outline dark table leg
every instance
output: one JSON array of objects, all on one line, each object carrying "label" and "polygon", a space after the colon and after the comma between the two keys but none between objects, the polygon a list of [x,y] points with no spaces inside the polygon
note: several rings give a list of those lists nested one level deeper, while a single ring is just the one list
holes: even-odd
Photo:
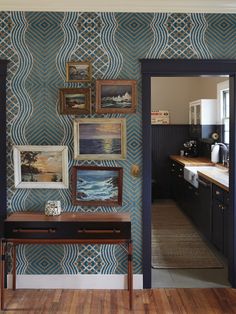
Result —
[{"label": "dark table leg", "polygon": [[128,246],[128,282],[129,298],[129,302],[130,310],[132,310],[133,304],[133,270],[132,257],[133,259],[132,252],[132,241],[129,241]]},{"label": "dark table leg", "polygon": [[1,240],[0,243],[1,241],[1,271],[0,269],[1,275],[1,310],[4,310],[4,296],[5,280],[5,248],[6,244],[5,241]]},{"label": "dark table leg", "polygon": [[13,282],[13,290],[16,290],[16,244],[13,243],[13,262],[12,260],[13,264],[12,274]]}]

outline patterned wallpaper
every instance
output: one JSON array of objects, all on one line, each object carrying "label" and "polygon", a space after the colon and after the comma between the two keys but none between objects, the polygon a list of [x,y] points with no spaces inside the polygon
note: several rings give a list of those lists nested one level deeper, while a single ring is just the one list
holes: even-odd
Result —
[{"label": "patterned wallpaper", "polygon": [[[142,273],[142,178],[135,178],[130,175],[131,164],[142,165],[141,76],[139,58],[236,58],[236,15],[216,14],[118,13],[98,13],[0,12],[0,58],[9,60],[7,83],[7,118],[8,162],[7,166],[8,176],[8,211],[12,212],[32,210],[43,211],[45,202],[50,199],[61,200],[64,211],[87,211],[98,212],[115,211],[132,213],[132,234],[134,242],[134,273]],[[58,89],[64,87],[83,87],[82,83],[65,83],[65,63],[70,60],[91,62],[93,79],[91,83],[93,106],[95,98],[95,79],[134,79],[138,81],[138,98],[137,113],[122,115],[115,114],[99,115],[106,117],[125,117],[127,121],[127,159],[122,161],[88,161],[80,162],[73,160],[73,143],[72,128],[73,116],[59,115],[58,110]],[[89,164],[124,167],[123,198],[123,207],[89,207],[71,206],[71,190],[14,189],[14,180],[12,150],[13,144],[22,145],[67,145],[69,149],[69,171],[72,165]],[[126,272],[126,256],[120,247],[103,245],[99,246],[84,245],[39,246],[23,245],[18,247],[17,274],[37,274],[86,273],[105,274]],[[95,113],[85,117],[96,117]]]}]

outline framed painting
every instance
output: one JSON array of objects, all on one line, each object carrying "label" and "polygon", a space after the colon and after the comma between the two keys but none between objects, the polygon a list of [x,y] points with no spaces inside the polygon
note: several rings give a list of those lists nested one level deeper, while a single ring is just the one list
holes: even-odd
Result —
[{"label": "framed painting", "polygon": [[69,82],[87,82],[91,81],[92,75],[91,66],[90,62],[83,62],[71,61],[66,63],[66,81]]},{"label": "framed painting", "polygon": [[137,97],[137,82],[134,80],[96,80],[96,113],[133,113],[136,111]]},{"label": "framed painting", "polygon": [[59,189],[63,189],[68,188],[68,150],[67,146],[14,146],[13,149],[14,169],[15,188],[27,188],[31,189],[34,188]]},{"label": "framed painting", "polygon": [[122,196],[123,174],[123,168],[119,167],[85,166],[72,166],[72,202],[74,205],[95,206],[122,206]]},{"label": "framed painting", "polygon": [[61,88],[59,91],[60,110],[60,114],[76,115],[83,114],[89,114],[90,112],[91,90],[88,88]]},{"label": "framed painting", "polygon": [[86,118],[74,120],[74,158],[81,160],[120,160],[126,158],[126,120],[123,118]]}]

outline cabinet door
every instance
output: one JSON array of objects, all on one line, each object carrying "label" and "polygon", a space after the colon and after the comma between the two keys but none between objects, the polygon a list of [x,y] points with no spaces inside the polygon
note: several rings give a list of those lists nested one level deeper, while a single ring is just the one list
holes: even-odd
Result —
[{"label": "cabinet door", "polygon": [[224,210],[223,203],[220,201],[216,199],[213,199],[213,203],[212,222],[212,241],[215,246],[222,252],[223,252],[224,243],[223,242],[223,238],[224,218]]},{"label": "cabinet door", "polygon": [[201,177],[199,177],[199,190],[198,188],[199,194],[199,207],[197,212],[196,210],[196,216],[195,218],[196,224],[205,237],[209,240],[211,240],[212,220],[212,184],[206,180]]},{"label": "cabinet door", "polygon": [[197,104],[196,106],[195,104],[195,124],[201,124],[201,104]]},{"label": "cabinet door", "polygon": [[224,257],[228,257],[229,247],[229,212],[229,193],[227,192],[225,192],[224,199],[224,215],[223,232],[223,244],[224,248],[223,249],[223,254],[226,256]]},{"label": "cabinet door", "polygon": [[191,125],[196,124],[195,121],[195,107],[194,105],[190,105],[189,110],[189,124]]}]

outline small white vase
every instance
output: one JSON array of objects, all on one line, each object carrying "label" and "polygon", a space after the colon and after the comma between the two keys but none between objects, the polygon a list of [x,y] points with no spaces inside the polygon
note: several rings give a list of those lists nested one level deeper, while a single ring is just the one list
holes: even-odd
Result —
[{"label": "small white vase", "polygon": [[47,201],[47,202],[45,206],[45,215],[49,216],[53,216],[60,215],[61,213],[61,202],[59,201]]}]

